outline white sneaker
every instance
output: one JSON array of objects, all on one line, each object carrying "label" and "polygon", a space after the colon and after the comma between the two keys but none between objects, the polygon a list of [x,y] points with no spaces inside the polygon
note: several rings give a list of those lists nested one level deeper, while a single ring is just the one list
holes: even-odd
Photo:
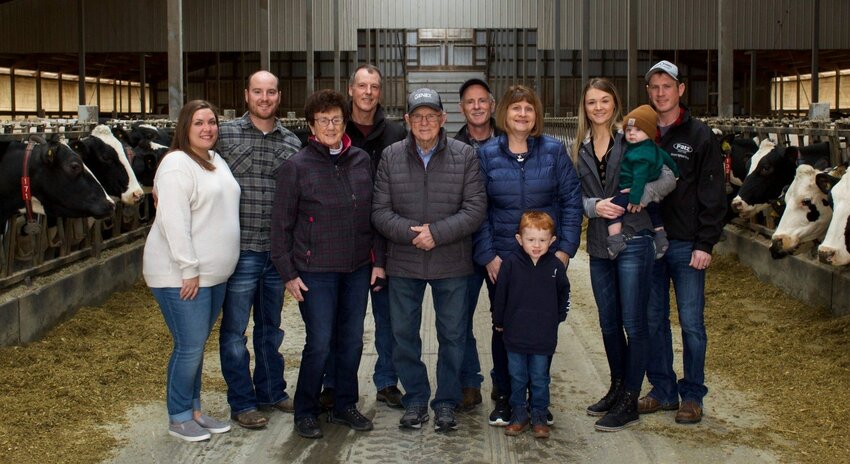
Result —
[{"label": "white sneaker", "polygon": [[218,434],[227,432],[231,430],[231,425],[226,422],[219,421],[205,414],[201,414],[200,418],[194,420],[196,423],[209,432],[213,434]]},{"label": "white sneaker", "polygon": [[194,442],[211,439],[211,434],[205,429],[201,427],[198,423],[193,420],[189,420],[181,423],[169,423],[169,434],[185,441]]}]

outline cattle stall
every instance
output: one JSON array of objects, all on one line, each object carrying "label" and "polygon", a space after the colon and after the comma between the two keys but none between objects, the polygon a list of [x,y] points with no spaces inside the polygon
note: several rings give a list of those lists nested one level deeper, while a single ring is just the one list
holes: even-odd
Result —
[{"label": "cattle stall", "polygon": [[[708,125],[723,132],[727,138],[731,133],[740,140],[752,139],[758,147],[749,162],[749,169],[741,187],[741,193],[748,185],[757,186],[762,193],[781,185],[781,190],[746,217],[732,219],[725,227],[723,240],[715,248],[717,253],[737,255],[741,262],[750,266],[759,278],[812,305],[828,308],[835,316],[850,313],[850,275],[843,266],[831,265],[818,257],[819,246],[832,217],[832,199],[820,181],[822,176],[833,176],[832,185],[845,173],[850,156],[850,120],[843,119],[830,121],[738,119],[705,119]],[[727,187],[734,176],[728,168],[734,155],[728,151],[724,153]],[[777,164],[778,159],[787,164],[796,156],[796,162],[782,171]],[[740,196],[726,206],[732,210],[741,206],[734,203]],[[744,216],[745,209],[738,209]]]}]

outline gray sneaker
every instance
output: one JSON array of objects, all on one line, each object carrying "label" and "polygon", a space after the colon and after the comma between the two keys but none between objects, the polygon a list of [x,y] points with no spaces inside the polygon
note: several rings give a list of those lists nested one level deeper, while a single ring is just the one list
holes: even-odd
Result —
[{"label": "gray sneaker", "polygon": [[231,425],[226,422],[219,421],[205,414],[201,414],[200,418],[196,419],[195,418],[195,422],[203,428],[213,434],[218,434],[227,432],[231,430]]},{"label": "gray sneaker", "polygon": [[198,423],[193,420],[189,420],[181,423],[169,423],[169,434],[185,441],[194,442],[211,439],[211,434],[205,429],[201,427]]},{"label": "gray sneaker", "polygon": [[399,423],[399,427],[405,429],[420,429],[423,423],[427,423],[429,419],[428,409],[427,406],[409,406],[406,410]]}]

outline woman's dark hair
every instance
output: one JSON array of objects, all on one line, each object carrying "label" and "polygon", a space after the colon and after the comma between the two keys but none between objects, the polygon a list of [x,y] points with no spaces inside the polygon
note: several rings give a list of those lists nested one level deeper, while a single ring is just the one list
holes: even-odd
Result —
[{"label": "woman's dark hair", "polygon": [[181,109],[179,115],[170,152],[179,150],[184,152],[204,169],[212,171],[216,168],[213,163],[206,159],[205,154],[196,153],[191,147],[189,140],[189,130],[194,116],[197,111],[204,109],[210,109],[214,114],[217,126],[219,124],[218,115],[214,106],[210,103],[204,100],[192,100],[184,105]]},{"label": "woman's dark hair", "polygon": [[523,85],[514,85],[509,87],[502,98],[498,103],[495,119],[496,124],[502,131],[507,132],[507,111],[510,106],[515,103],[525,101],[533,106],[535,113],[535,124],[531,131],[530,136],[535,137],[542,135],[543,131],[544,120],[543,107],[541,101],[535,92],[530,88]]},{"label": "woman's dark hair", "polygon": [[315,121],[314,117],[316,113],[323,113],[338,108],[342,111],[343,123],[347,122],[349,118],[350,112],[346,99],[341,93],[331,89],[323,89],[315,92],[308,97],[305,103],[304,111],[307,122],[312,125]]}]

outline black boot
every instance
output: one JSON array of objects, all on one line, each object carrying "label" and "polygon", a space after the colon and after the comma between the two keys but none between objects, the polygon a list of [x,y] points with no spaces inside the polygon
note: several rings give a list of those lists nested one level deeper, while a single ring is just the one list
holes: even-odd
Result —
[{"label": "black boot", "polygon": [[609,410],[607,414],[596,422],[595,426],[596,430],[603,431],[618,431],[639,422],[639,416],[637,406],[638,396],[639,392],[626,391],[624,390],[616,404]]},{"label": "black boot", "polygon": [[605,396],[597,402],[586,409],[587,414],[591,416],[604,416],[616,403],[622,393],[623,383],[623,379],[619,378],[615,378],[611,380],[611,385]]}]

